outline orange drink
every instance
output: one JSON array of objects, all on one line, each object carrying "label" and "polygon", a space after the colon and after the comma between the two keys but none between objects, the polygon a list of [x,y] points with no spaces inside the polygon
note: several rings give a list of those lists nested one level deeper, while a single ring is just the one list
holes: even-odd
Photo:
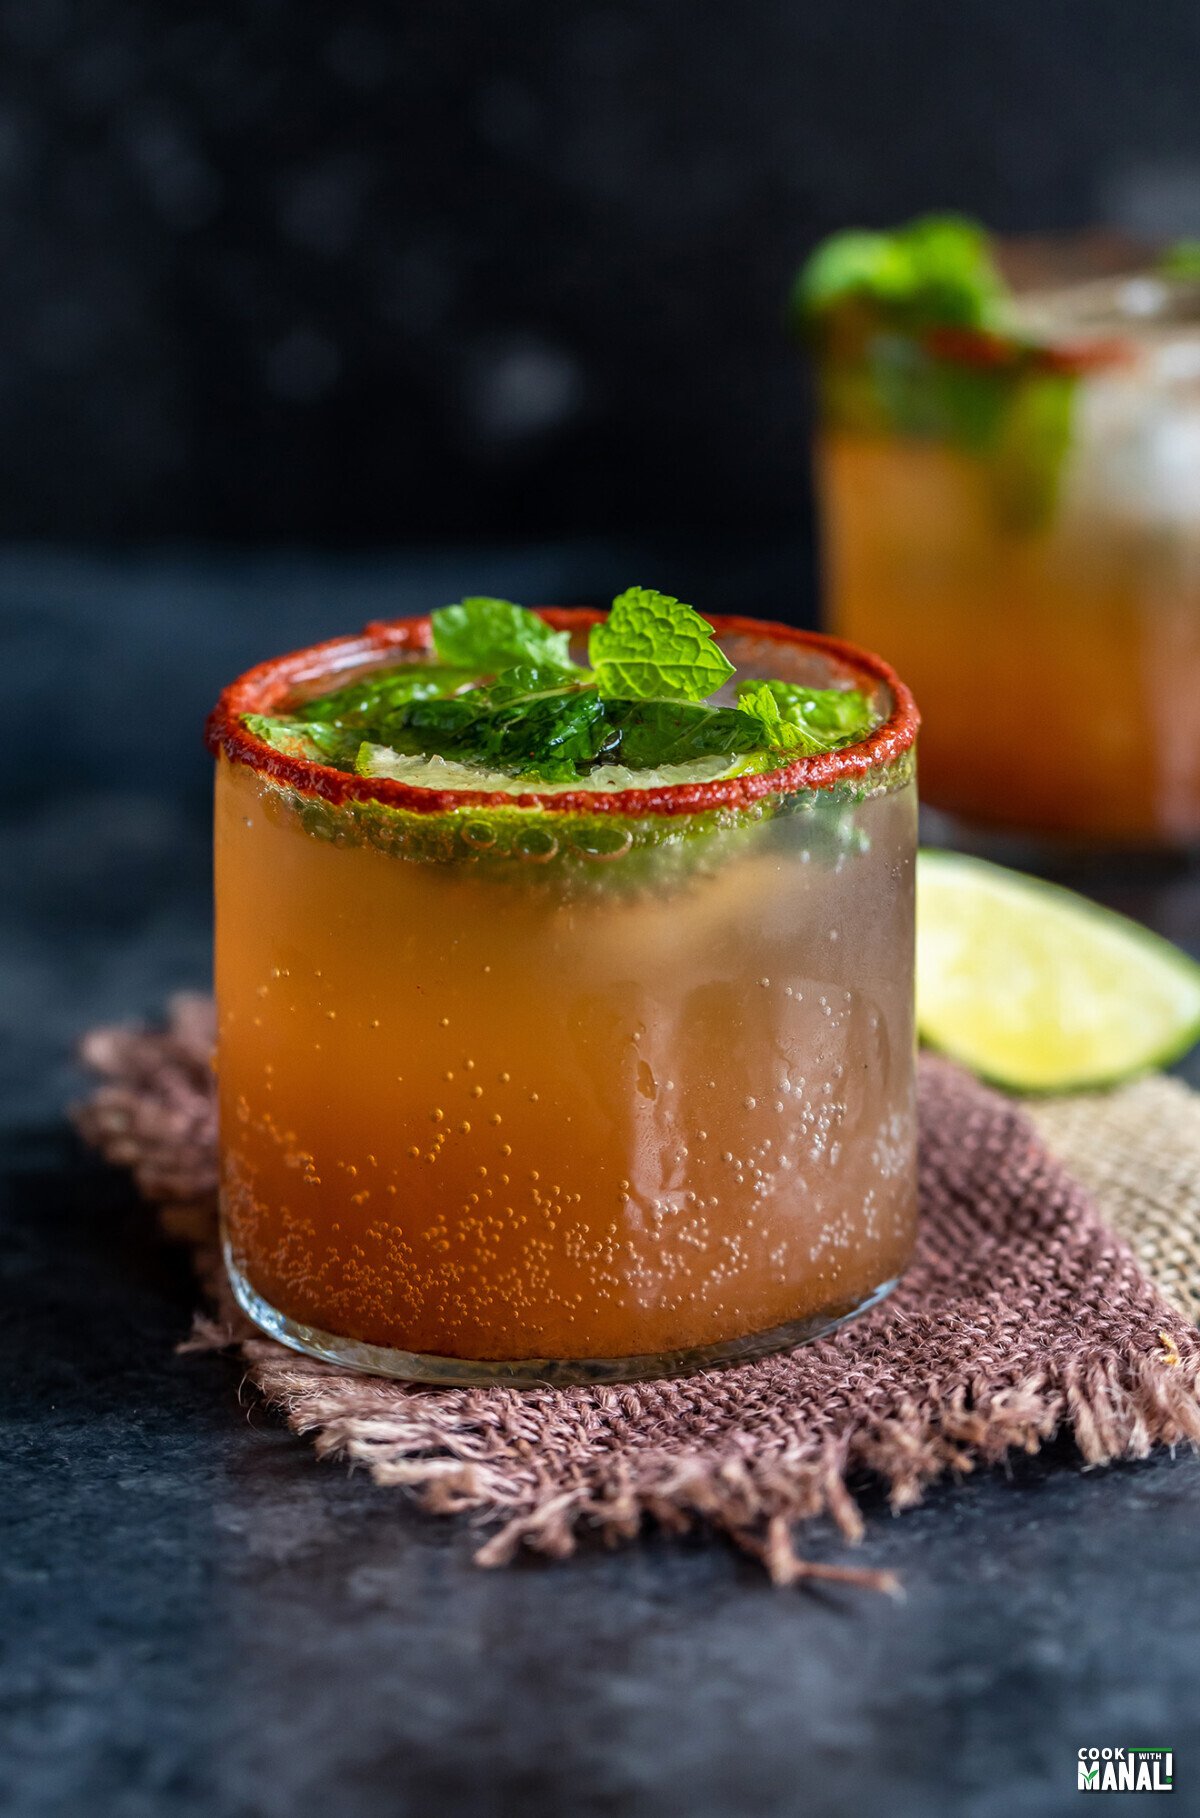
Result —
[{"label": "orange drink", "polygon": [[[617,1380],[743,1357],[824,1331],[886,1290],[910,1256],[916,1218],[912,971],[915,810],[912,702],[884,664],[828,640],[746,620],[715,621],[717,640],[741,679],[763,677],[869,700],[870,730],[849,744],[702,780],[616,787],[596,769],[594,787],[436,787],[412,782],[412,767],[442,760],[396,758],[404,777],[334,767],[262,730],[312,698],[429,666],[429,620],[395,623],[263,666],[227,690],[215,715],[217,952],[223,1223],[231,1281],[245,1310],[285,1343],[359,1367],[428,1381]],[[579,641],[600,615],[547,611],[541,621]]]},{"label": "orange drink", "polygon": [[1200,837],[1200,284],[1150,274],[1004,298],[966,321],[940,298],[917,310],[865,304],[862,295],[831,305],[819,336],[822,419],[816,453],[828,619],[838,633],[893,653],[923,705],[922,784],[924,800],[975,823],[1130,845],[1188,844]]}]

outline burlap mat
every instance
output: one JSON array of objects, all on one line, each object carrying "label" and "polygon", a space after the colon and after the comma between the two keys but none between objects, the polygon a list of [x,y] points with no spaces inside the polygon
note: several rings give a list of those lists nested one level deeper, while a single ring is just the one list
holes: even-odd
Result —
[{"label": "burlap mat", "polygon": [[1194,1322],[1200,1321],[1200,1096],[1179,1080],[1153,1074],[1109,1092],[1029,1102],[1027,1108],[1049,1148],[1091,1194],[1103,1216],[1129,1244],[1143,1268],[1169,1301]]},{"label": "burlap mat", "polygon": [[934,1478],[998,1462],[1013,1448],[1031,1452],[1065,1429],[1087,1466],[1146,1455],[1153,1446],[1200,1442],[1200,1342],[1189,1320],[1200,1304],[1200,1107],[1187,1088],[1161,1078],[1027,1112],[939,1060],[921,1062],[921,1235],[914,1263],[890,1301],[830,1339],[754,1363],[670,1382],[578,1389],[430,1389],[355,1375],[295,1354],[255,1333],[232,1304],[216,1259],[211,1006],[203,999],[179,1000],[167,1032],[97,1031],[85,1041],[84,1059],[105,1081],[77,1117],[83,1136],[112,1161],[131,1168],[143,1195],[160,1206],[169,1229],[191,1242],[212,1305],[189,1344],[238,1347],[252,1381],[295,1431],[313,1436],[317,1453],[365,1465],[377,1483],[402,1488],[428,1512],[469,1514],[487,1532],[476,1556],[483,1566],[507,1563],[521,1546],[562,1557],[588,1528],[612,1542],[633,1537],[647,1517],[677,1531],[704,1520],[762,1559],[776,1582],[838,1577],[892,1588],[889,1576],[804,1561],[792,1545],[797,1523],[828,1513],[848,1538],[862,1531],[855,1490],[881,1481],[895,1509],[913,1505]]}]

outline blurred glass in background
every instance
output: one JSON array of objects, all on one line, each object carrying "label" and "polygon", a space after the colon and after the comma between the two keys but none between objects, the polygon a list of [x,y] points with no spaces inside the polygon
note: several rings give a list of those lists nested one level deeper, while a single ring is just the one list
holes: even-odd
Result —
[{"label": "blurred glass in background", "polygon": [[827,618],[833,630],[886,653],[911,683],[923,710],[922,787],[925,800],[971,822],[1125,846],[1189,845],[1200,833],[1200,248],[1154,255],[1109,233],[1012,244],[996,253],[980,230],[958,217],[928,217],[890,234],[840,233],[808,262],[795,306],[817,349],[820,406],[817,457]]}]

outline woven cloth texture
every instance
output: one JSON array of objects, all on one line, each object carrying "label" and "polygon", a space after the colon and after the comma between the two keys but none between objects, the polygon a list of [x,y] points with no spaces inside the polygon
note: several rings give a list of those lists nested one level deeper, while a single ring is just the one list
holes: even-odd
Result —
[{"label": "woven cloth texture", "polygon": [[[1026,1111],[938,1059],[921,1061],[921,1231],[915,1261],[888,1302],[826,1340],[736,1368],[626,1387],[434,1389],[360,1376],[299,1355],[256,1333],[233,1305],[217,1262],[211,1005],[195,998],[177,1000],[166,1031],[98,1030],[84,1041],[84,1059],[103,1081],[76,1118],[86,1140],[133,1175],[173,1232],[192,1243],[211,1308],[198,1318],[192,1347],[238,1347],[253,1384],[320,1453],[366,1466],[377,1483],[401,1488],[427,1512],[471,1515],[480,1527],[479,1564],[502,1565],[522,1547],[563,1557],[590,1528],[610,1542],[634,1537],[647,1517],[675,1531],[705,1521],[761,1559],[777,1583],[818,1576],[888,1584],[886,1576],[805,1561],[795,1549],[799,1523],[828,1514],[849,1539],[862,1532],[856,1491],[881,1482],[896,1510],[915,1504],[932,1480],[999,1462],[1014,1448],[1030,1452],[1067,1430],[1087,1466],[1146,1455],[1154,1446],[1200,1442],[1200,1342],[1184,1310],[1196,1284],[1181,1260],[1195,1257],[1196,1172],[1173,1167],[1177,1129],[1196,1152],[1200,1137],[1195,1100],[1182,1088],[1153,1080],[1097,1099],[1039,1107],[1038,1121],[1100,1195],[1111,1219],[1051,1152]],[[1191,1209],[1191,1234],[1180,1239],[1171,1212],[1181,1192]],[[1141,1251],[1142,1262],[1112,1227],[1119,1224]],[[1160,1267],[1174,1306],[1151,1277]]]},{"label": "woven cloth texture", "polygon": [[1032,1102],[1028,1108],[1048,1147],[1091,1194],[1101,1214],[1130,1245],[1139,1262],[1169,1301],[1194,1322],[1200,1321],[1200,1096],[1178,1080],[1155,1074],[1110,1091]]}]

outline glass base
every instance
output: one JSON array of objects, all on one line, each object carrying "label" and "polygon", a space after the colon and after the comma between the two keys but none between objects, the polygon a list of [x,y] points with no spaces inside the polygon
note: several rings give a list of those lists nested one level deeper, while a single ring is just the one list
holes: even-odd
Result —
[{"label": "glass base", "polygon": [[686,1375],[702,1369],[734,1365],[819,1339],[881,1302],[897,1284],[894,1279],[877,1287],[855,1306],[843,1311],[808,1316],[752,1335],[694,1348],[613,1358],[565,1358],[476,1359],[416,1353],[342,1337],[292,1319],[269,1304],[237,1269],[226,1245],[225,1264],[234,1295],[243,1311],[268,1335],[295,1350],[350,1370],[413,1382],[447,1386],[559,1386],[618,1383]]}]

